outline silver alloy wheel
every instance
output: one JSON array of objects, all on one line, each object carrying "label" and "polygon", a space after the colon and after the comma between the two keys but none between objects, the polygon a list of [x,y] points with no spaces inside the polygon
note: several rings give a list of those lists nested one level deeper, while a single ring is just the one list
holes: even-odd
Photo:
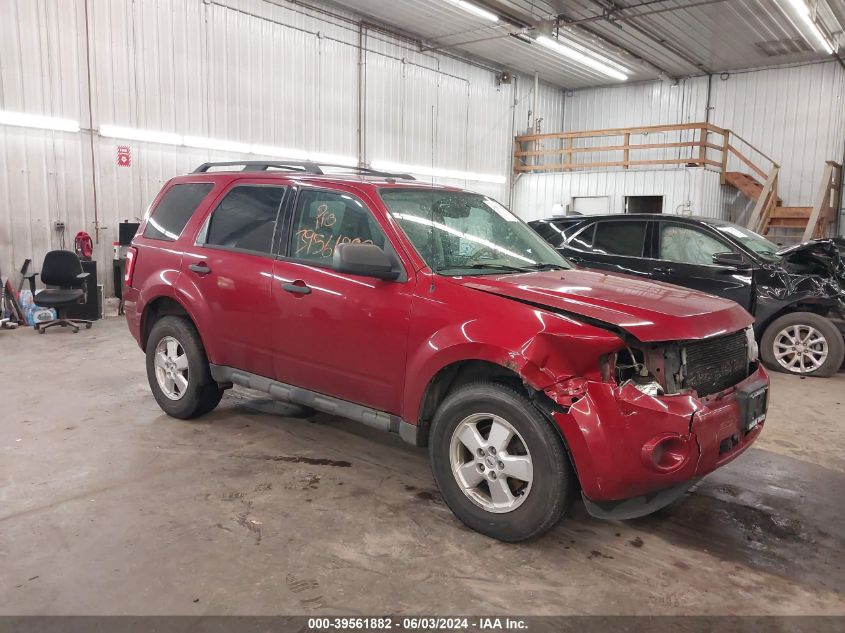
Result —
[{"label": "silver alloy wheel", "polygon": [[457,425],[450,442],[450,462],[453,474],[460,488],[471,501],[488,512],[499,513],[511,512],[523,504],[530,492],[533,475],[533,465],[529,451],[522,437],[508,421],[494,414],[476,413],[467,417]]},{"label": "silver alloy wheel", "polygon": [[165,336],[157,343],[154,359],[155,372],[158,384],[165,396],[172,400],[179,400],[184,396],[189,384],[189,370],[188,359],[184,348],[178,340],[170,336]]},{"label": "silver alloy wheel", "polygon": [[804,324],[797,324],[786,327],[775,336],[773,343],[773,350],[775,358],[779,364],[789,372],[802,374],[812,372],[820,368],[828,357],[828,343],[824,335],[812,326]]}]

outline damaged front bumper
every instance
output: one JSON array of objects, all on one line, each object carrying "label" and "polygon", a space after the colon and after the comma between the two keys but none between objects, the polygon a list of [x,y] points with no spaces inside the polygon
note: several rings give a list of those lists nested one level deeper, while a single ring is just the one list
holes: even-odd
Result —
[{"label": "damaged front bumper", "polygon": [[698,479],[735,458],[747,449],[759,435],[764,423],[768,397],[768,375],[759,365],[745,380],[726,390],[700,399],[691,394],[653,396],[644,394],[629,384],[620,386],[605,382],[583,381],[580,397],[547,392],[562,408],[550,413],[566,440],[581,486],[588,512],[602,518],[627,519],[649,514],[677,499]]}]

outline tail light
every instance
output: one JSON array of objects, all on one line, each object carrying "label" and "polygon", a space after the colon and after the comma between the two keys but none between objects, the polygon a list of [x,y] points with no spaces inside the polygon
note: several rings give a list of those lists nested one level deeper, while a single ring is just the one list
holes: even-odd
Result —
[{"label": "tail light", "polygon": [[125,286],[131,286],[132,284],[135,264],[138,252],[136,248],[131,247],[127,249],[124,274],[124,282]]}]

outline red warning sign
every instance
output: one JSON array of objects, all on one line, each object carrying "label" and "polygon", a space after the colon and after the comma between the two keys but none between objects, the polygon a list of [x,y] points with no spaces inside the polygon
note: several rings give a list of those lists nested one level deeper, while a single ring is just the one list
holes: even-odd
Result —
[{"label": "red warning sign", "polygon": [[131,150],[129,146],[117,146],[117,165],[120,167],[127,167],[131,166]]}]

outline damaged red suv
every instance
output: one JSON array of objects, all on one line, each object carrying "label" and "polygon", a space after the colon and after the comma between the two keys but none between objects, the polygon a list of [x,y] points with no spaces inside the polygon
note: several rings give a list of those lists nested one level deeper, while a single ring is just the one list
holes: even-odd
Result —
[{"label": "damaged red suv", "polygon": [[768,377],[758,362],[750,315],[733,302],[677,287],[618,275],[574,270],[552,247],[498,202],[477,193],[420,183],[407,176],[298,163],[205,164],[191,174],[169,180],[155,200],[135,238],[126,271],[125,306],[129,328],[146,354],[149,385],[162,410],[176,418],[191,418],[212,411],[233,383],[394,432],[413,445],[428,446],[433,474],[447,505],[469,527],[506,542],[530,538],[554,526],[579,490],[591,515],[621,519],[645,515],[675,500],[696,480],[741,454],[759,435],[766,415]]}]

